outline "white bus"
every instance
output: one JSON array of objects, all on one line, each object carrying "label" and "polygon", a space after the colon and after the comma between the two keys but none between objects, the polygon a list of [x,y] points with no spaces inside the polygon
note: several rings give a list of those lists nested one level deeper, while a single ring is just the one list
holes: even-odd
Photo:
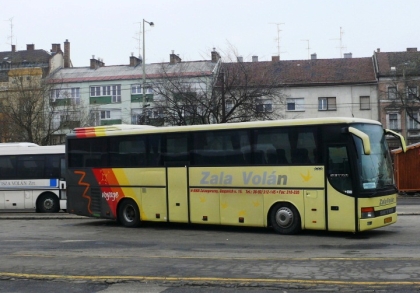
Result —
[{"label": "white bus", "polygon": [[40,146],[30,143],[0,143],[0,210],[9,210],[34,209],[38,212],[45,213],[54,213],[62,210],[66,210],[66,192],[65,169],[65,145],[51,146]]}]

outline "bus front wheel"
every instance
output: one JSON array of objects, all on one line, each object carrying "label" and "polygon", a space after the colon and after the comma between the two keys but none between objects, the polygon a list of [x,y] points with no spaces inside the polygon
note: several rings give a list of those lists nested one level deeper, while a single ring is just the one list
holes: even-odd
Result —
[{"label": "bus front wheel", "polygon": [[133,200],[129,199],[125,200],[119,205],[117,218],[118,222],[122,224],[123,226],[131,228],[139,226],[141,222],[139,209],[137,205]]},{"label": "bus front wheel", "polygon": [[277,203],[272,209],[270,215],[271,225],[275,231],[281,234],[294,234],[298,233],[301,229],[301,221],[300,216],[297,210],[293,205],[286,203]]},{"label": "bus front wheel", "polygon": [[59,212],[60,208],[60,203],[56,195],[51,193],[46,193],[42,195],[38,198],[37,205],[37,211],[43,213],[55,213]]}]

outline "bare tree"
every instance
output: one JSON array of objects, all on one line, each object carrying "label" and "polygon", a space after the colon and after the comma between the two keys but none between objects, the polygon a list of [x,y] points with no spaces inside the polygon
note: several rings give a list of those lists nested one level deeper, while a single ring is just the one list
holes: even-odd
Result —
[{"label": "bare tree", "polygon": [[44,78],[40,68],[21,68],[9,70],[9,80],[7,90],[3,91],[0,96],[1,107],[0,126],[2,139],[5,141],[20,141],[33,142],[42,145],[48,145],[64,142],[55,140],[54,137],[61,134],[62,130],[73,126],[72,122],[79,119],[73,114],[77,105],[65,102],[62,106],[54,98],[56,93],[53,89],[58,86],[49,82],[48,79]]},{"label": "bare tree", "polygon": [[401,107],[412,120],[419,124],[420,124],[420,118],[418,114],[420,107],[420,98],[418,90],[420,84],[420,80],[419,71],[416,65],[408,63],[401,70],[402,72],[400,77],[396,72],[395,86],[397,99],[401,103]]},{"label": "bare tree", "polygon": [[[152,83],[155,93],[154,106],[153,110],[161,114],[166,125],[182,125],[239,122],[257,120],[269,120],[283,118],[279,111],[284,105],[284,98],[282,92],[282,86],[276,73],[276,66],[272,62],[224,62],[220,60],[217,64],[213,63],[209,68],[209,63],[201,62],[181,62],[174,64],[162,63],[159,74],[161,78]],[[227,55],[226,60],[231,61],[231,58]],[[233,55],[237,57],[235,51]]]}]

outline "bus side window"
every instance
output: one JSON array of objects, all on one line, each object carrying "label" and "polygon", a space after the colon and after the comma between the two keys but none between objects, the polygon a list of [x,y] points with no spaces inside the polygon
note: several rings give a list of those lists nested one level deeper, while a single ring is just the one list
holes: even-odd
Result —
[{"label": "bus side window", "polygon": [[166,138],[166,152],[164,155],[164,162],[184,162],[189,161],[188,146],[188,135],[184,133],[180,134],[168,134]]},{"label": "bus side window", "polygon": [[0,174],[1,178],[8,179],[12,179],[16,178],[16,157],[14,156],[1,156],[0,159]]}]

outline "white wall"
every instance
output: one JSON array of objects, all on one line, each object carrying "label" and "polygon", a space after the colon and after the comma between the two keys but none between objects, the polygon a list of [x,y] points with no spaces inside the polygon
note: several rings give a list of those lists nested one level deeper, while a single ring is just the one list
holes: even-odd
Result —
[{"label": "white wall", "polygon": [[[284,113],[286,119],[303,118],[332,117],[351,117],[371,119],[379,121],[378,112],[378,102],[377,89],[376,85],[344,85],[340,86],[321,86],[299,87],[292,87],[286,88],[283,92],[284,98],[304,98],[305,104],[304,111],[287,111],[286,101],[285,100]],[[324,111],[318,110],[318,97],[336,97],[336,110],[330,110]],[[360,96],[370,96],[370,110],[360,110]]]}]

